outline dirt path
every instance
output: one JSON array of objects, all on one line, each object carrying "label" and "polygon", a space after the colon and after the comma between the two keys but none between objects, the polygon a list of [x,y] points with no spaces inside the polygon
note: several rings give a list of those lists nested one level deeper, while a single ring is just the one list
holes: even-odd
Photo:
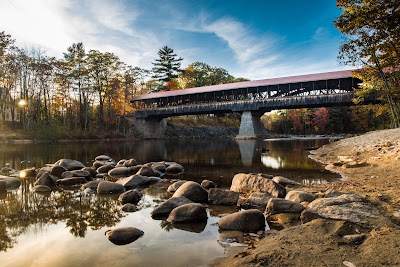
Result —
[{"label": "dirt path", "polygon": [[346,224],[341,221],[318,219],[302,225],[287,228],[278,232],[272,231],[252,247],[226,258],[213,260],[210,265],[217,266],[349,266],[400,266],[400,129],[392,129],[372,132],[359,136],[341,140],[330,144],[312,152],[312,158],[326,164],[328,169],[339,173],[344,177],[342,182],[329,185],[312,185],[309,191],[320,192],[333,188],[341,191],[354,192],[364,197],[370,202],[380,208],[382,216],[389,218],[389,224],[370,229],[359,229],[367,235],[364,242],[357,244],[343,242],[339,233],[346,228]]}]

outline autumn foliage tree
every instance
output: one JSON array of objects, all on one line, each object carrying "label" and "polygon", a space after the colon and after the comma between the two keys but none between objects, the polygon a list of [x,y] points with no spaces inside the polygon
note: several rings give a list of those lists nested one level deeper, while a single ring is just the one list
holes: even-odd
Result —
[{"label": "autumn foliage tree", "polygon": [[321,108],[319,108],[314,111],[312,121],[314,127],[317,133],[324,132],[325,128],[329,122],[329,113],[327,108],[323,107]]},{"label": "autumn foliage tree", "polygon": [[356,75],[364,81],[362,89],[357,91],[361,99],[372,92],[376,92],[388,105],[392,121],[392,127],[400,127],[400,110],[399,106],[400,94],[400,1],[394,0],[337,0],[337,6],[344,11],[335,21],[335,25],[340,31],[346,35],[346,41],[341,45],[340,50],[339,58],[343,63],[352,65],[363,69]]},{"label": "autumn foliage tree", "polygon": [[298,110],[291,110],[288,115],[290,119],[293,126],[294,133],[295,132],[299,132],[299,133],[303,131],[304,129],[304,123],[302,119],[302,115],[300,111]]}]

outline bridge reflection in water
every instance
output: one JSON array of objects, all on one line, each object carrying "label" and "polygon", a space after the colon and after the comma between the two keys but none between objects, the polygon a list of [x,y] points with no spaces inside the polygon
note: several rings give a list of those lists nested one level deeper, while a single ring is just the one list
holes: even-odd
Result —
[{"label": "bridge reflection in water", "polygon": [[241,156],[242,165],[253,169],[253,172],[261,172],[276,175],[281,175],[298,181],[304,184],[315,183],[323,183],[330,182],[338,178],[337,175],[325,170],[320,164],[308,158],[310,149],[322,146],[328,142],[328,138],[320,139],[298,138],[294,139],[285,138],[281,139],[261,140],[256,139],[250,140],[235,140],[238,144]]},{"label": "bridge reflection in water", "polygon": [[21,161],[30,160],[29,167],[41,167],[54,162],[61,158],[70,158],[79,160],[89,167],[97,155],[108,154],[116,160],[127,158],[134,158],[140,163],[145,163],[153,161],[175,161],[180,163],[185,167],[186,171],[181,178],[201,181],[205,177],[212,179],[224,186],[230,186],[231,180],[236,173],[244,172],[253,173],[269,173],[275,175],[281,175],[298,180],[307,179],[318,181],[337,179],[337,175],[324,171],[324,167],[308,158],[308,148],[321,146],[329,141],[324,139],[307,140],[303,139],[295,140],[282,139],[280,140],[225,140],[158,140],[136,141],[118,141],[94,143],[39,144],[3,145],[0,155],[0,166],[4,166],[8,162],[12,168],[21,169]]}]

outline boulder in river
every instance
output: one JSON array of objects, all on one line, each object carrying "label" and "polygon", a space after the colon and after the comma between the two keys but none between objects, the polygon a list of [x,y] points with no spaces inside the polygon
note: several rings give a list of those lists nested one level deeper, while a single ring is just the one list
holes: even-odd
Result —
[{"label": "boulder in river", "polygon": [[286,200],[289,200],[300,203],[303,202],[311,202],[315,200],[316,198],[317,197],[313,194],[308,192],[294,190],[287,192],[287,193],[285,197]]},{"label": "boulder in river", "polygon": [[85,177],[70,177],[72,178],[68,178],[57,180],[56,184],[58,185],[65,186],[71,186],[83,184],[87,183],[87,179],[86,181]]},{"label": "boulder in river", "polygon": [[100,167],[105,165],[112,164],[113,164],[113,162],[105,161],[94,161],[92,165],[92,168],[96,170]]},{"label": "boulder in river", "polygon": [[144,235],[144,232],[134,227],[121,227],[123,228],[119,228],[112,230],[107,230],[105,233],[106,237],[113,243],[117,245],[125,245],[131,243],[139,238]]},{"label": "boulder in river", "polygon": [[151,176],[156,176],[156,174],[150,166],[145,165],[144,164],[136,174],[138,175],[150,177]]},{"label": "boulder in river", "polygon": [[149,180],[148,183],[150,185],[159,183],[163,180],[159,177],[154,176],[152,177],[148,177]]},{"label": "boulder in river", "polygon": [[246,210],[237,212],[227,215],[223,217],[218,221],[218,225],[221,230],[233,230],[245,232],[250,232],[255,233],[261,230],[264,231],[266,224],[265,218],[262,212],[258,210],[254,209],[249,209],[251,210]]},{"label": "boulder in river", "polygon": [[111,163],[109,163],[104,165],[103,165],[97,168],[97,173],[107,173],[111,170],[115,168],[115,164]]},{"label": "boulder in river", "polygon": [[283,186],[278,184],[270,179],[266,178],[260,174],[251,174],[239,173],[234,176],[230,190],[241,193],[256,192],[263,192],[268,193],[275,197],[283,198],[286,194],[286,190]]},{"label": "boulder in river", "polygon": [[116,167],[123,167],[125,162],[128,161],[126,159],[122,159],[118,161],[116,165]]},{"label": "boulder in river", "polygon": [[126,167],[132,167],[137,165],[137,161],[135,159],[131,158],[131,159],[126,160],[123,165]]},{"label": "boulder in river", "polygon": [[172,163],[168,164],[167,168],[166,168],[165,172],[169,174],[178,174],[184,172],[185,169],[184,168],[182,165],[174,162],[175,163]]},{"label": "boulder in river", "polygon": [[38,185],[44,185],[50,187],[52,187],[56,185],[55,181],[54,180],[51,176],[50,173],[46,172],[43,175],[37,179],[34,184],[35,186]]},{"label": "boulder in river", "polygon": [[116,181],[116,183],[123,185],[126,189],[134,188],[148,184],[150,180],[148,177],[136,174],[125,178],[121,178]]},{"label": "boulder in river", "polygon": [[271,195],[267,193],[257,192],[253,192],[248,198],[240,197],[237,204],[237,205],[245,209],[253,209],[255,208],[261,211],[264,211],[270,198],[271,198]]},{"label": "boulder in river", "polygon": [[192,201],[184,197],[171,197],[171,198],[162,203],[151,212],[151,216],[154,218],[161,218],[169,215],[171,211],[177,207],[181,206],[185,204],[193,203]]},{"label": "boulder in river", "polygon": [[43,173],[47,172],[51,173],[53,167],[47,166],[40,168],[37,173],[36,176],[36,178],[38,178],[43,175]]},{"label": "boulder in river", "polygon": [[83,171],[88,171],[90,173],[90,177],[95,178],[97,173],[95,169],[92,167],[87,167],[80,169]]},{"label": "boulder in river", "polygon": [[0,176],[0,181],[4,181],[6,185],[6,188],[9,190],[17,189],[21,185],[21,181],[18,179],[13,177],[9,177],[1,175]]},{"label": "boulder in river", "polygon": [[135,189],[134,190],[130,190],[123,193],[119,196],[118,200],[123,204],[130,203],[136,205],[141,199],[143,195],[139,190]]},{"label": "boulder in river", "polygon": [[127,203],[123,205],[121,209],[123,210],[121,211],[128,212],[136,212],[138,210],[136,206],[137,205],[135,205],[131,203]]},{"label": "boulder in river", "polygon": [[174,194],[173,197],[180,197],[182,196],[187,198],[194,202],[202,203],[206,203],[208,200],[208,192],[199,184],[195,182],[191,181],[187,181],[178,188]]},{"label": "boulder in river", "polygon": [[68,170],[66,168],[62,166],[56,165],[51,168],[50,174],[58,177],[61,178],[62,173]]},{"label": "boulder in river", "polygon": [[188,181],[184,180],[182,181],[178,181],[170,185],[167,190],[168,192],[173,193],[183,184]]},{"label": "boulder in river", "polygon": [[71,171],[73,175],[73,177],[85,177],[86,179],[90,179],[91,175],[92,174],[88,171],[82,170],[74,170],[72,171]]},{"label": "boulder in river", "polygon": [[112,158],[110,156],[106,155],[100,155],[96,157],[95,156],[95,161],[112,161]]},{"label": "boulder in river", "polygon": [[129,167],[130,168],[132,173],[136,173],[141,169],[143,165],[138,165]]},{"label": "boulder in river", "polygon": [[116,178],[125,177],[129,176],[133,174],[131,168],[122,166],[123,167],[116,167],[108,171],[108,175],[111,177]]},{"label": "boulder in river", "polygon": [[297,182],[282,176],[276,176],[272,178],[273,181],[283,186],[299,186],[302,184]]},{"label": "boulder in river", "polygon": [[174,223],[180,223],[197,222],[206,221],[208,217],[207,214],[205,207],[203,205],[196,203],[188,203],[173,209],[168,217],[167,221]]},{"label": "boulder in river", "polygon": [[215,188],[211,188],[208,193],[208,201],[210,204],[219,205],[236,205],[238,201],[239,197],[239,193],[224,189]]},{"label": "boulder in river", "polygon": [[95,191],[97,191],[98,184],[104,180],[92,180],[94,181],[90,181],[86,183],[81,186],[81,190],[86,190],[84,189],[89,188]]},{"label": "boulder in river", "polygon": [[287,213],[300,213],[304,210],[304,206],[297,202],[279,198],[270,198],[268,202],[265,212],[267,216],[274,215],[272,214]]},{"label": "boulder in river", "polygon": [[56,166],[61,166],[70,171],[73,170],[79,170],[85,167],[85,165],[81,162],[76,160],[68,159],[61,159],[54,163],[53,167]]},{"label": "boulder in river", "polygon": [[213,181],[208,180],[204,180],[201,182],[201,186],[202,186],[207,189],[214,188],[218,187],[217,186]]},{"label": "boulder in river", "polygon": [[74,175],[72,171],[66,171],[62,173],[60,177],[63,179],[68,178],[72,178]]},{"label": "boulder in river", "polygon": [[97,188],[97,193],[100,194],[119,194],[125,192],[126,190],[124,186],[120,184],[108,181],[103,181],[101,182],[100,182]]},{"label": "boulder in river", "polygon": [[0,174],[4,175],[8,175],[13,172],[16,171],[9,167],[2,167],[0,170]]},{"label": "boulder in river", "polygon": [[155,162],[157,163],[153,163],[151,167],[154,171],[165,172],[167,167],[165,163],[166,162]]}]

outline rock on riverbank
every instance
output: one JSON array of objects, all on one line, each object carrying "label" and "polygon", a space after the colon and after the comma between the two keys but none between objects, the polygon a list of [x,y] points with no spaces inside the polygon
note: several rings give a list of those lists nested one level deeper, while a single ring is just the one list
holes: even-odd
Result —
[{"label": "rock on riverbank", "polygon": [[[311,185],[308,191],[314,191],[319,198],[310,202],[302,202],[307,208],[303,211],[302,216],[306,216],[312,214],[316,215],[307,223],[277,231],[266,232],[266,237],[256,244],[254,249],[248,249],[232,257],[215,260],[211,262],[211,266],[253,266],[257,265],[276,266],[400,266],[400,258],[397,251],[400,246],[400,196],[398,192],[400,185],[400,173],[397,166],[400,162],[400,129],[374,131],[360,136],[341,140],[327,145],[313,152],[312,158],[327,164],[327,169],[340,173],[344,178],[342,182],[328,185]],[[291,200],[301,201],[296,198],[289,196]]]}]

